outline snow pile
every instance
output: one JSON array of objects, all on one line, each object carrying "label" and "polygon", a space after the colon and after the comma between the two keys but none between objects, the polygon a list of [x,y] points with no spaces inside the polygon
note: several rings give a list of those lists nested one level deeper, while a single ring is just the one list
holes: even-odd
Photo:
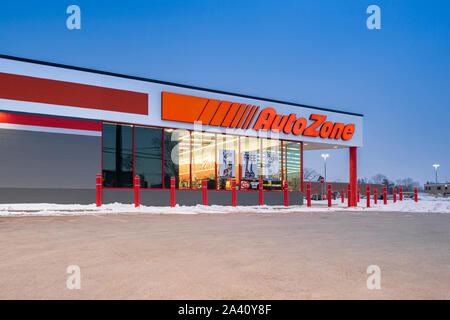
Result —
[{"label": "snow pile", "polygon": [[98,207],[94,204],[87,205],[73,204],[64,205],[62,204],[39,203],[35,204],[0,204],[0,216],[38,215],[52,216],[53,215],[80,215],[103,214],[122,214],[126,213],[139,214],[194,214],[209,213],[213,214],[245,212],[253,213],[276,212],[296,212],[319,211],[324,211],[337,210],[337,208],[318,207],[314,208],[308,208],[304,206],[295,205],[287,207],[283,206],[270,206],[266,205],[260,206],[238,206],[234,207],[230,206],[212,205],[181,206],[177,205],[173,207],[146,206],[142,205],[136,208],[133,204],[123,204],[119,203],[107,204]]},{"label": "snow pile", "polygon": [[362,198],[357,207],[348,208],[346,201],[343,205],[340,200],[332,200],[333,206],[330,208],[327,207],[327,200],[321,201],[312,201],[312,207],[294,205],[289,207],[279,206],[239,206],[235,207],[214,205],[206,206],[201,205],[193,206],[157,207],[153,206],[141,206],[137,208],[132,204],[123,204],[119,203],[107,204],[98,207],[94,204],[87,205],[73,204],[64,205],[60,204],[39,203],[35,204],[0,204],[0,216],[14,216],[35,215],[44,216],[110,214],[123,214],[127,213],[136,214],[200,214],[204,213],[213,214],[219,214],[243,212],[250,213],[303,212],[353,211],[379,211],[402,212],[429,212],[450,213],[450,198],[436,198],[428,196],[422,196],[418,203],[410,199],[406,199],[402,202],[398,201],[394,203],[390,199],[387,205],[383,205],[383,201],[379,200],[377,205],[374,205],[372,200],[370,208],[366,208],[366,200]]}]

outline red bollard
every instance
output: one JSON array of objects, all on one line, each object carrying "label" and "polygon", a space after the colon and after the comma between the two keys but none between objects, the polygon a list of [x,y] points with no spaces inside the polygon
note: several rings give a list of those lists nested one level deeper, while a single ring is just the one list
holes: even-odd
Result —
[{"label": "red bollard", "polygon": [[331,189],[331,183],[328,183],[327,189],[328,193],[327,191],[328,195],[328,207],[331,207],[332,205]]},{"label": "red bollard", "polygon": [[175,206],[175,177],[171,177],[170,182],[170,206],[173,207]]},{"label": "red bollard", "polygon": [[367,185],[366,188],[366,195],[367,203],[366,205],[369,209],[370,205],[370,185]]},{"label": "red bollard", "polygon": [[375,187],[374,192],[374,203],[376,206],[377,202],[377,190]]},{"label": "red bollard", "polygon": [[414,201],[417,202],[418,202],[418,190],[416,186],[414,189]]},{"label": "red bollard", "polygon": [[307,182],[307,206],[310,207],[311,207],[311,183],[309,182]]},{"label": "red bollard", "polygon": [[347,191],[347,197],[348,203],[348,207],[351,207],[352,206],[351,199],[352,196],[350,195],[352,194],[351,191],[351,186],[352,185],[348,184]]},{"label": "red bollard", "polygon": [[99,207],[101,206],[102,200],[102,176],[101,174],[97,174],[96,177],[96,206]]},{"label": "red bollard", "polygon": [[232,181],[232,206],[235,207],[236,207],[236,181],[234,178]]},{"label": "red bollard", "polygon": [[140,178],[139,176],[135,176],[134,181],[135,200],[135,207],[139,207],[140,205]]},{"label": "red bollard", "polygon": [[288,181],[284,181],[284,204],[285,206],[289,206],[288,191]]},{"label": "red bollard", "polygon": [[399,200],[402,201],[403,201],[403,188],[401,185],[399,188]]},{"label": "red bollard", "polygon": [[397,191],[395,187],[393,189],[393,202],[396,203],[397,197]]},{"label": "red bollard", "polygon": [[259,205],[262,206],[263,204],[263,182],[262,178],[259,182]]},{"label": "red bollard", "polygon": [[361,202],[360,201],[360,193],[359,188],[358,186],[356,190],[357,196],[357,203]]},{"label": "red bollard", "polygon": [[341,193],[341,203],[344,203],[345,201],[344,197],[345,198],[344,188],[343,190],[342,188]]},{"label": "red bollard", "polygon": [[202,181],[202,185],[203,201],[203,205],[207,205],[207,179],[203,179]]},{"label": "red bollard", "polygon": [[384,186],[383,189],[383,199],[384,205],[387,205],[387,186]]}]

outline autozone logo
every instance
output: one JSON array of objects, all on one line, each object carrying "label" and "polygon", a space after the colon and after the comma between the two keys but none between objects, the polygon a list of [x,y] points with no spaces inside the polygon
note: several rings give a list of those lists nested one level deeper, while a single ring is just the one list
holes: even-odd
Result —
[{"label": "autozone logo", "polygon": [[308,136],[326,139],[338,139],[347,140],[351,139],[355,131],[355,125],[328,121],[326,115],[316,114],[311,114],[308,118],[300,117],[293,113],[288,115],[277,114],[275,109],[270,107],[260,110],[259,106],[250,105],[186,95],[167,92],[162,92],[162,109],[161,116],[163,120],[167,120],[192,123],[200,122],[204,125],[209,125],[233,128],[248,129],[277,132],[283,132],[287,134]]}]

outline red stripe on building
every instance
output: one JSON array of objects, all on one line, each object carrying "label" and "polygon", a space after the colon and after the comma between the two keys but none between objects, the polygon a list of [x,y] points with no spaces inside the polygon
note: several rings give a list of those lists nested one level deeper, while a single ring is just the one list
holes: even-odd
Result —
[{"label": "red stripe on building", "polygon": [[46,127],[59,128],[80,130],[95,131],[102,131],[102,126],[101,122],[97,121],[78,120],[72,119],[52,117],[33,115],[23,114],[19,114],[0,112],[0,123],[5,123],[21,125],[25,125]]},{"label": "red stripe on building", "polygon": [[237,111],[236,115],[233,120],[230,126],[233,128],[235,128],[242,115],[242,114],[247,107],[247,105],[245,104],[241,104],[238,111]]},{"label": "red stripe on building", "polygon": [[240,106],[240,104],[238,103],[232,103],[221,125],[223,127],[229,127],[233,119],[234,119],[235,115],[238,110]]},{"label": "red stripe on building", "polygon": [[[246,129],[248,129],[252,123],[254,118],[257,113],[259,109],[259,106],[257,106],[250,119],[250,121],[249,121],[247,126]],[[249,116],[250,118],[250,115]]]},{"label": "red stripe on building", "polygon": [[148,115],[148,94],[137,92],[89,85],[34,77],[4,73],[0,73],[0,98],[14,100],[42,103],[67,106],[119,112]]}]

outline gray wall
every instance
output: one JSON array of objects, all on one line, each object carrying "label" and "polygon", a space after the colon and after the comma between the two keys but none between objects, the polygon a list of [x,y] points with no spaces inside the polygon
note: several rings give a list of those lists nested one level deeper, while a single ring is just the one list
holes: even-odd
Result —
[{"label": "gray wall", "polygon": [[[140,200],[141,204],[151,206],[170,206],[170,190],[140,190]],[[116,202],[125,203],[134,203],[134,190],[130,189],[104,189],[102,195],[102,203],[112,203]],[[186,190],[176,190],[175,195],[175,202],[179,205],[193,206],[199,204],[203,204],[203,196],[202,191]],[[232,191],[222,191],[208,190],[207,200],[209,205],[232,205]],[[237,205],[241,206],[250,205],[259,205],[259,192],[237,191],[236,194]],[[284,205],[284,192],[264,192],[263,196],[264,204],[271,205]],[[289,192],[289,205],[303,205],[303,194],[296,192]]]},{"label": "gray wall", "polygon": [[95,203],[95,175],[101,173],[101,137],[29,131],[0,129],[0,203],[35,202],[68,203]]},{"label": "gray wall", "polygon": [[28,131],[0,129],[0,188],[95,188],[95,175],[101,173],[101,137]]}]

